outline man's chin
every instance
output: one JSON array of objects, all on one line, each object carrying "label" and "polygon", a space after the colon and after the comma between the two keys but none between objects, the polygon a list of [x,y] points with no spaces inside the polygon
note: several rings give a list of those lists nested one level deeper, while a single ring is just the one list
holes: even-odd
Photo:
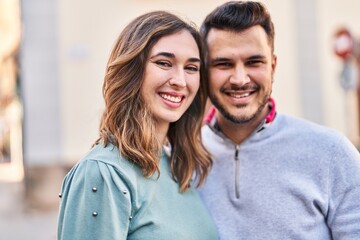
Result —
[{"label": "man's chin", "polygon": [[228,118],[226,119],[236,124],[246,124],[252,121],[255,117],[254,115],[252,116],[234,116],[229,115],[224,117]]},{"label": "man's chin", "polygon": [[255,117],[256,119],[256,113],[245,112],[244,113],[245,109],[243,109],[244,111],[240,113],[236,112],[227,111],[223,109],[219,109],[220,113],[222,114],[224,118],[233,123],[240,124],[245,124],[251,122]]}]

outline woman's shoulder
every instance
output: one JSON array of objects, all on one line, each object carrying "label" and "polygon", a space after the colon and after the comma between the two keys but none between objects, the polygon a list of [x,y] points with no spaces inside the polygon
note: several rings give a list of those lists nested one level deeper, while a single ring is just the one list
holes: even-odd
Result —
[{"label": "woman's shoulder", "polygon": [[127,163],[128,163],[128,161],[122,157],[117,147],[111,144],[107,144],[106,146],[102,144],[97,144],[92,147],[89,152],[85,154],[85,156],[77,163],[80,164],[83,162],[89,161],[96,161],[113,166],[113,167],[118,168],[129,167]]},{"label": "woman's shoulder", "polygon": [[[122,239],[125,239],[130,222],[134,209],[134,202],[136,202],[137,197],[135,193],[137,192],[135,179],[136,171],[131,169],[131,165],[127,163],[125,159],[122,159],[115,147],[108,146],[106,147],[98,145],[92,148],[68,173],[65,177],[62,186],[60,196],[61,198],[59,216],[59,239],[112,239],[115,235]],[[112,229],[106,232],[104,236],[104,229]]]},{"label": "woman's shoulder", "polygon": [[119,150],[115,145],[109,144],[105,146],[100,144],[93,146],[93,148],[80,160],[78,164],[82,164],[84,162],[94,162],[100,165],[106,165],[111,168],[121,173],[130,175],[135,175],[134,177],[139,174],[143,175],[138,167],[138,166],[122,156]]},{"label": "woman's shoulder", "polygon": [[142,173],[140,169],[134,164],[122,157],[117,147],[113,145],[109,144],[106,146],[98,144],[94,146],[88,153],[73,166],[64,179],[64,185],[69,185],[67,184],[75,185],[79,182],[86,181],[92,182],[94,186],[101,182],[107,182],[115,186],[123,186],[123,184],[130,186],[136,186],[135,180],[136,181]]}]

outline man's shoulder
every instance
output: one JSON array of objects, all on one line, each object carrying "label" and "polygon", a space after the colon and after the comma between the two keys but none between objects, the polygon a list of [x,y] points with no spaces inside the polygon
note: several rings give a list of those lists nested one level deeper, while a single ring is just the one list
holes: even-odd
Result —
[{"label": "man's shoulder", "polygon": [[276,128],[279,134],[280,135],[284,136],[284,139],[293,139],[292,141],[296,142],[300,141],[306,144],[312,145],[317,147],[331,149],[336,152],[341,151],[350,151],[356,153],[358,152],[354,145],[343,133],[336,129],[332,128],[304,119],[284,114],[279,114]]},{"label": "man's shoulder", "polygon": [[338,138],[342,136],[342,133],[335,129],[327,127],[318,123],[305,119],[290,115],[279,113],[276,117],[275,121],[278,128],[282,129],[284,131],[294,131],[301,135],[302,134],[315,134],[315,135],[320,137],[321,136],[333,137]]}]

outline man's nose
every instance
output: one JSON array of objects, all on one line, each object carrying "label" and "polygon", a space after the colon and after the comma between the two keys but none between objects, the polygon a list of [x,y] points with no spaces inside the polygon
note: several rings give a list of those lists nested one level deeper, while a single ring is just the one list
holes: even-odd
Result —
[{"label": "man's nose", "polygon": [[231,76],[230,75],[230,80],[229,80],[231,84],[238,85],[244,85],[249,82],[250,82],[250,78],[247,71],[246,72],[246,68],[242,66],[237,66],[234,70]]}]

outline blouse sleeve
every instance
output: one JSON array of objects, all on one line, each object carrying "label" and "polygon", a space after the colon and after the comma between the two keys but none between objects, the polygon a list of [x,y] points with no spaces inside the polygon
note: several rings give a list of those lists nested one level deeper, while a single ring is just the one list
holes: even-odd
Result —
[{"label": "blouse sleeve", "polygon": [[79,163],[68,173],[64,179],[61,192],[58,227],[58,240],[96,240],[105,239],[109,240],[116,239],[126,239],[129,227],[129,223],[131,216],[131,195],[122,175],[110,165],[100,161],[90,160],[86,160]]}]

